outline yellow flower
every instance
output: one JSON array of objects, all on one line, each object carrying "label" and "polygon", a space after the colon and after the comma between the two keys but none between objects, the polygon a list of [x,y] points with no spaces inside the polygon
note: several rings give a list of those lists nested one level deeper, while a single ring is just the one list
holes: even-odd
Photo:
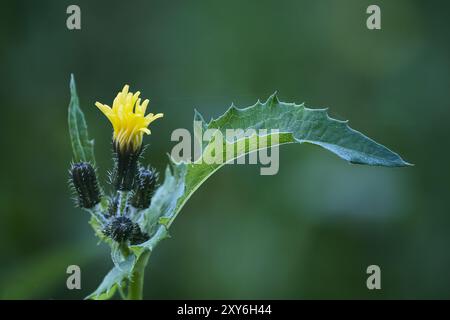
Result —
[{"label": "yellow flower", "polygon": [[154,113],[145,114],[149,100],[145,99],[141,104],[140,93],[139,91],[135,93],[129,92],[129,86],[125,85],[120,93],[119,92],[113,102],[112,108],[107,105],[97,102],[95,104],[105,115],[111,123],[114,131],[113,140],[117,147],[123,151],[131,149],[135,151],[139,150],[142,144],[143,134],[150,134],[149,124],[159,118],[163,117],[163,113],[153,114]]}]

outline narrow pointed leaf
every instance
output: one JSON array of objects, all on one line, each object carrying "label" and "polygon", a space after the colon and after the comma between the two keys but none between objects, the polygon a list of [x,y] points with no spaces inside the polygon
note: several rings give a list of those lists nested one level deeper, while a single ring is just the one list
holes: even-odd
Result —
[{"label": "narrow pointed leaf", "polygon": [[69,104],[68,117],[69,130],[73,152],[74,162],[86,161],[95,164],[94,151],[94,140],[89,140],[87,126],[84,115],[81,109],[80,110],[79,99],[77,93],[75,80],[73,75],[71,75],[70,85],[71,99]]}]

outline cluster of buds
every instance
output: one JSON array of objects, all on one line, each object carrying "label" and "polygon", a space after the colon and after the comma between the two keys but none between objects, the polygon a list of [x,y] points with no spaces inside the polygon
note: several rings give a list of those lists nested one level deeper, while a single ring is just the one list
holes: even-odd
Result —
[{"label": "cluster of buds", "polygon": [[127,84],[114,100],[112,108],[97,101],[96,105],[110,121],[114,129],[113,140],[113,158],[114,164],[110,179],[113,193],[108,202],[108,207],[105,211],[100,204],[103,196],[97,180],[96,170],[90,162],[78,162],[73,164],[70,169],[70,182],[76,195],[76,202],[78,206],[99,213],[104,235],[119,243],[139,244],[149,239],[149,235],[142,231],[136,219],[136,212],[150,207],[152,197],[158,183],[158,174],[155,169],[142,167],[139,162],[143,149],[142,143],[144,134],[150,134],[149,124],[164,115],[160,114],[145,114],[149,101],[145,100],[141,103],[140,92],[133,93],[128,92],[129,88]]}]

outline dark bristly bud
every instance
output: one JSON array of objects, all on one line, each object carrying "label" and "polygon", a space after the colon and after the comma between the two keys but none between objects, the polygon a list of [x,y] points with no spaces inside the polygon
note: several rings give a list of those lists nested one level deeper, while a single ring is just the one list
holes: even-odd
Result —
[{"label": "dark bristly bud", "polygon": [[136,187],[132,198],[131,203],[133,207],[141,209],[148,208],[151,202],[151,199],[155,190],[159,176],[158,172],[152,168],[146,169],[148,168],[140,168],[138,173]]},{"label": "dark bristly bud", "polygon": [[104,234],[109,237],[115,241],[119,242],[123,242],[127,240],[131,237],[133,230],[133,222],[127,217],[123,216],[119,216],[112,219],[112,220],[106,227],[103,231]]},{"label": "dark bristly bud", "polygon": [[113,183],[116,190],[129,191],[133,188],[134,180],[137,174],[138,162],[142,149],[134,150],[132,147],[120,148],[117,143],[113,143],[113,147],[114,155],[115,166],[113,174]]},{"label": "dark bristly bud", "polygon": [[103,231],[104,234],[114,240],[120,243],[124,242],[129,240],[131,244],[138,244],[148,240],[148,236],[146,234],[142,233],[138,224],[131,221],[132,220],[125,216],[120,216],[112,219],[110,223],[106,227]]},{"label": "dark bristly bud", "polygon": [[72,165],[70,171],[70,180],[76,192],[77,196],[77,201],[79,206],[85,208],[91,208],[100,202],[100,192],[98,184],[95,170],[91,164],[87,162],[80,162]]}]

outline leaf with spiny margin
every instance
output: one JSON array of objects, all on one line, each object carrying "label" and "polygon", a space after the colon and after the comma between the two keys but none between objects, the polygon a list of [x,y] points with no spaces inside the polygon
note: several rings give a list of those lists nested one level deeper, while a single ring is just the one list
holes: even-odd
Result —
[{"label": "leaf with spiny margin", "polygon": [[79,105],[79,99],[77,93],[75,79],[72,73],[70,83],[71,98],[68,110],[68,118],[69,130],[73,152],[74,160],[76,162],[86,161],[95,164],[94,149],[94,140],[90,140],[88,134],[87,126],[84,115]]},{"label": "leaf with spiny margin", "polygon": [[[207,129],[215,129],[220,131],[225,138],[227,129],[254,129],[258,135],[258,129],[266,129],[270,141],[273,136],[269,130],[279,130],[278,137],[278,144],[271,144],[272,147],[289,143],[308,143],[320,146],[332,152],[341,158],[355,164],[362,164],[375,166],[398,167],[410,165],[406,162],[396,153],[348,126],[347,121],[342,121],[330,118],[327,113],[327,109],[311,109],[304,106],[304,104],[286,103],[280,102],[275,93],[264,103],[258,102],[254,105],[246,108],[240,109],[233,105],[221,116],[206,124],[201,115],[195,110],[194,132],[203,132]],[[205,180],[225,164],[207,164],[198,160],[187,165],[184,194],[178,199],[178,203],[174,217],[175,217],[190,197],[200,186]],[[254,136],[243,136],[245,143],[245,150],[241,155],[259,150],[258,143],[252,143]],[[223,153],[223,159],[234,160],[236,157],[230,159],[225,153],[228,145],[233,144],[232,148],[236,149],[238,143],[242,143],[242,140],[228,141],[224,138]],[[212,143],[211,142],[203,148],[203,156]]]}]

